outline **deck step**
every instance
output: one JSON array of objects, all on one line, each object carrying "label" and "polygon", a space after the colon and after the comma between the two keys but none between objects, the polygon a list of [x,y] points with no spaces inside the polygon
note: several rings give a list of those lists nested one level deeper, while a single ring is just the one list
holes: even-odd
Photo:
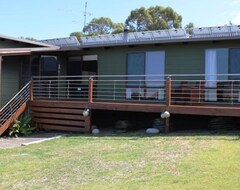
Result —
[{"label": "deck step", "polygon": [[83,114],[83,110],[87,107],[87,103],[85,102],[73,101],[49,101],[39,100],[35,101],[35,100],[30,102],[31,109],[32,113],[32,119],[38,126],[40,128],[47,130],[67,131],[74,132],[89,132],[90,130],[91,122],[91,118],[89,117],[83,117],[82,112]]}]

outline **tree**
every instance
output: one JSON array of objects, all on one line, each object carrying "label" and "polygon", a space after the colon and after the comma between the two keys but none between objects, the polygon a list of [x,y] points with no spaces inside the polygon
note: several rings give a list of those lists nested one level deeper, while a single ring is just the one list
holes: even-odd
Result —
[{"label": "tree", "polygon": [[149,26],[151,23],[151,16],[149,15],[149,11],[143,7],[141,7],[141,8],[133,10],[128,17],[125,22],[130,28],[130,30],[135,31],[141,31],[148,30]]},{"label": "tree", "polygon": [[92,19],[90,23],[84,27],[83,31],[85,34],[86,35],[90,36],[94,35],[105,34],[109,34],[113,32],[114,30],[114,24],[110,18],[106,17],[99,17],[101,18],[96,18]]},{"label": "tree", "polygon": [[114,31],[113,29],[112,34],[116,34],[121,33],[124,31],[124,24],[122,23],[118,23],[114,24]]},{"label": "tree", "polygon": [[133,10],[128,17],[125,22],[128,26],[129,25],[132,31],[140,31],[151,30],[168,29],[173,27],[174,28],[181,28],[182,26],[182,16],[180,15],[176,12],[170,7],[154,6],[156,7],[151,7],[147,9],[143,7]]},{"label": "tree", "polygon": [[149,26],[149,30],[169,29],[170,28],[181,28],[182,16],[175,12],[171,7],[167,7],[165,8],[161,6],[154,6],[156,7],[151,7],[148,9],[151,17],[152,21],[151,25]]},{"label": "tree", "polygon": [[[157,30],[175,28],[182,28],[182,16],[175,12],[171,7],[153,6],[147,9],[145,7],[141,7],[138,9],[132,10],[125,22],[125,24],[129,26],[131,31],[140,31]],[[106,34],[113,34],[122,33],[124,29],[124,23],[114,23],[110,18],[106,17],[96,18],[92,19],[90,23],[85,26],[83,30],[83,33],[79,34],[77,32],[70,34],[78,37],[79,39],[82,35],[85,36],[92,36]]]},{"label": "tree", "polygon": [[69,35],[72,36],[78,37],[76,38],[79,40],[80,40],[82,36],[83,38],[84,34],[81,32],[73,32]]},{"label": "tree", "polygon": [[193,32],[194,24],[195,23],[191,22],[185,26],[185,29],[187,33],[191,35]]}]

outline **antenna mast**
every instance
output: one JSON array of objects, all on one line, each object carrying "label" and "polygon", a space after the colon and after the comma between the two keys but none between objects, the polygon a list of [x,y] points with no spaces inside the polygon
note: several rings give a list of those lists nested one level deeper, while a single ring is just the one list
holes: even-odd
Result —
[{"label": "antenna mast", "polygon": [[84,28],[86,26],[86,22],[87,8],[87,2],[86,0],[85,5],[84,18]]}]

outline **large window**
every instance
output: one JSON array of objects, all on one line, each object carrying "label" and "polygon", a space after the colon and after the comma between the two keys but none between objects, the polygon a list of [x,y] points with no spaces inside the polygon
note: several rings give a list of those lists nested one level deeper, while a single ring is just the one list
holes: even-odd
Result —
[{"label": "large window", "polygon": [[128,82],[127,97],[130,98],[132,93],[139,94],[142,96],[149,97],[153,97],[159,99],[163,99],[163,93],[161,88],[164,86],[165,63],[165,52],[163,51],[153,51],[151,52],[145,52],[129,53],[127,59],[127,68]]},{"label": "large window", "polygon": [[223,89],[223,87],[228,85],[228,80],[239,80],[240,78],[240,48],[224,48],[220,49],[207,49],[205,53],[205,73],[206,87],[207,87],[205,95],[205,100],[214,101],[218,100],[217,94],[217,90],[219,91]]},{"label": "large window", "polygon": [[[128,80],[133,80],[134,78],[134,81],[127,82],[129,86],[134,86],[138,84],[138,81],[135,80],[144,80],[145,70],[145,53],[130,53],[128,54],[127,63],[127,70]],[[134,77],[137,75],[141,75],[143,76]]]},{"label": "large window", "polygon": [[[240,48],[233,48],[229,50],[229,74],[240,74]],[[232,80],[239,80],[240,78],[239,76],[233,76],[235,75],[228,77]]]},{"label": "large window", "polygon": [[155,51],[151,52],[131,53],[128,54],[127,65],[127,75],[131,75],[127,78],[131,79],[131,76],[141,75],[142,76],[134,77],[135,80],[145,80],[149,82],[149,85],[154,83],[150,82],[150,80],[162,80],[164,79],[165,67],[165,53],[162,51]]}]

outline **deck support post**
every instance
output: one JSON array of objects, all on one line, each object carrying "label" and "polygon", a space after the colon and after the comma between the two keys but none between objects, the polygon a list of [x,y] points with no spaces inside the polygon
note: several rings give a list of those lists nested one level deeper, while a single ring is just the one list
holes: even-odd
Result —
[{"label": "deck support post", "polygon": [[167,79],[167,84],[166,88],[167,86],[166,91],[166,101],[167,107],[170,106],[171,106],[171,96],[172,84],[171,77],[170,75]]},{"label": "deck support post", "polygon": [[[171,99],[172,83],[171,76],[168,76],[167,79],[166,94],[166,110],[169,111],[169,106],[171,106]],[[165,133],[168,133],[170,129],[170,117],[169,117],[165,119]]]},{"label": "deck support post", "polygon": [[168,133],[170,128],[170,118],[166,118],[165,121],[165,133]]},{"label": "deck support post", "polygon": [[89,79],[89,94],[88,101],[89,103],[93,103],[93,79],[91,76]]},{"label": "deck support post", "polygon": [[30,101],[33,101],[33,80],[31,78],[30,85]]},{"label": "deck support post", "polygon": [[[88,105],[92,103],[93,103],[93,82],[94,82],[92,77],[90,77],[89,80],[89,94],[88,101]],[[86,118],[85,124],[86,122],[86,131],[89,132],[91,131],[92,119],[92,113],[91,110],[89,115],[87,120]]]}]

